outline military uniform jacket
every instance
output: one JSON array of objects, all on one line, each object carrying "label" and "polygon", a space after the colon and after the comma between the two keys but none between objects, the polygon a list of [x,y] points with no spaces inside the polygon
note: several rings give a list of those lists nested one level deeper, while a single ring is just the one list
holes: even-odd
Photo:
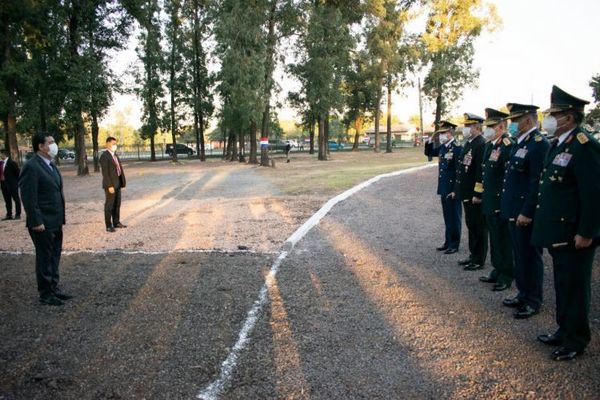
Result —
[{"label": "military uniform jacket", "polygon": [[65,203],[63,191],[63,184],[62,177],[58,169],[52,170],[38,154],[27,161],[22,169],[19,181],[22,202],[26,212],[26,224],[29,229],[43,224],[48,231],[59,230],[65,222]]},{"label": "military uniform jacket", "polygon": [[471,200],[473,196],[477,170],[481,164],[483,159],[483,154],[485,143],[485,139],[480,135],[475,138],[466,142],[459,157],[457,164],[457,174],[454,191],[458,200]]},{"label": "military uniform jacket", "polygon": [[510,220],[514,220],[521,214],[529,218],[534,217],[538,194],[540,174],[542,170],[545,157],[549,147],[548,141],[536,129],[527,134],[520,144],[517,142],[512,148],[509,161],[506,165],[505,175],[501,198],[501,217]]},{"label": "military uniform jacket", "polygon": [[453,139],[449,144],[442,145],[436,149],[439,156],[439,164],[438,187],[437,194],[445,197],[449,195],[454,189],[456,178],[457,160],[460,155],[462,147],[455,142]]},{"label": "military uniform jacket", "polygon": [[482,199],[482,212],[488,215],[492,215],[500,211],[502,189],[506,165],[510,157],[512,148],[514,143],[507,134],[503,134],[496,142],[490,141],[484,146],[483,157],[483,161],[477,169],[477,178],[474,190],[474,196]]},{"label": "military uniform jacket", "polygon": [[599,237],[600,230],[600,144],[588,134],[577,128],[559,145],[554,142],[545,159],[543,171],[540,182],[540,189],[532,237],[532,243],[538,246],[545,247],[571,244],[577,234],[587,238]]}]

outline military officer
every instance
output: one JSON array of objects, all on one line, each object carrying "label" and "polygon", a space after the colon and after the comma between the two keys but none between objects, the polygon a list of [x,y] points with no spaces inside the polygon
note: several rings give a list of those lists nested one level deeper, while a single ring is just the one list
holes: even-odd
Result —
[{"label": "military officer", "polygon": [[584,113],[584,106],[589,102],[576,98],[553,85],[551,96],[551,106],[546,112],[550,114],[542,123],[549,136],[553,136],[552,145],[545,159],[534,222],[532,241],[535,245],[546,247],[553,259],[554,279],[556,298],[556,320],[559,328],[554,334],[537,336],[539,340],[548,345],[561,346],[551,355],[554,360],[570,360],[582,353],[590,340],[589,314],[591,270],[600,229],[600,144],[589,134],[580,128]]},{"label": "military officer", "polygon": [[[536,206],[539,186],[539,179],[545,157],[549,146],[548,142],[541,134],[538,129],[537,106],[508,103],[507,107],[510,114],[511,123],[509,127],[509,132],[516,137],[516,143],[511,151],[510,159],[507,164],[501,198],[501,217],[509,220],[509,229],[514,257],[514,268],[515,278],[518,294],[513,298],[504,298],[503,305],[517,309],[514,313],[514,317],[518,319],[526,319],[538,313],[542,304],[543,272],[542,248],[531,244],[532,224]],[[497,291],[507,289],[510,285],[505,282],[498,282],[494,286]]]},{"label": "military officer", "polygon": [[514,143],[507,133],[507,114],[491,108],[486,108],[486,119],[482,125],[486,127],[483,133],[483,138],[489,141],[485,144],[482,167],[478,169],[478,178],[475,185],[473,203],[482,203],[482,208],[489,234],[491,262],[493,269],[489,275],[480,277],[479,281],[510,286],[514,278],[513,265],[513,258],[508,221],[500,217],[500,203],[506,164],[509,159],[512,147]]},{"label": "military officer", "polygon": [[439,168],[437,193],[441,198],[442,207],[445,226],[445,240],[443,245],[437,248],[438,251],[444,251],[444,254],[452,254],[457,252],[460,244],[461,230],[462,210],[458,200],[450,196],[454,189],[454,185],[456,180],[456,163],[461,151],[461,146],[455,141],[454,136],[456,125],[446,121],[442,121],[439,128],[435,133],[439,138],[440,146],[435,147],[433,143],[426,150],[425,155],[429,157],[439,156]]},{"label": "military officer", "polygon": [[457,262],[467,270],[477,270],[483,268],[487,255],[487,248],[488,244],[487,231],[483,214],[481,204],[472,202],[477,171],[482,164],[485,141],[481,135],[483,118],[471,113],[464,113],[464,127],[462,131],[465,142],[457,163],[457,176],[453,192],[450,196],[461,202],[464,208],[465,221],[468,231],[468,243],[470,255],[464,260]]}]

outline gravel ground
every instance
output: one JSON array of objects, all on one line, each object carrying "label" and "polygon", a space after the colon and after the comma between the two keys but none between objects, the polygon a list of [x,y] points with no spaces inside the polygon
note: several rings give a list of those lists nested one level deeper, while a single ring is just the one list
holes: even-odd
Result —
[{"label": "gravel ground", "polygon": [[[1,254],[0,285],[0,399],[190,399],[218,375],[220,366],[230,350],[274,258],[273,252],[324,200],[317,197],[286,198],[249,167],[216,163],[200,169],[192,163],[177,167],[178,173],[161,172],[164,168],[132,164],[128,166],[130,186],[124,194],[124,220],[130,227],[112,236],[104,233],[102,225],[102,198],[98,176],[80,179],[67,176],[66,186],[70,224],[66,228],[66,249],[182,250],[219,248],[230,252],[134,254],[128,253],[79,253],[63,256],[61,271],[65,290],[78,296],[61,309],[37,305],[32,256]],[[554,294],[550,277],[546,282],[546,304],[541,314],[527,321],[516,321],[499,302],[510,293],[495,293],[476,279],[490,270],[467,273],[455,265],[467,252],[445,257],[434,250],[442,238],[440,205],[435,192],[435,167],[424,172],[383,180],[340,204],[296,246],[283,264],[269,295],[270,301],[251,336],[250,344],[242,353],[232,381],[221,397],[229,399],[295,398],[476,399],[598,398],[600,391],[600,295],[593,290],[592,309],[593,337],[585,355],[568,364],[549,361],[550,349],[535,341],[537,334],[553,331]],[[32,250],[21,223],[1,224],[2,250]],[[599,271],[594,269],[594,287],[600,282]],[[235,251],[242,244],[256,252]],[[90,193],[98,193],[98,199],[89,202]],[[552,275],[547,258],[547,277]]]}]

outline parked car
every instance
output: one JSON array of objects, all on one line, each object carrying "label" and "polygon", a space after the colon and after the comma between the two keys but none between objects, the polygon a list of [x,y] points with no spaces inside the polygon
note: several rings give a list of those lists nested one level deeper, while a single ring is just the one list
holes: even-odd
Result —
[{"label": "parked car", "polygon": [[328,143],[330,151],[331,150],[337,150],[342,149],[345,147],[343,143],[339,143],[335,141],[329,141]]},{"label": "parked car", "polygon": [[58,152],[58,157],[61,159],[75,159],[75,153],[73,150],[67,149],[59,149]]},{"label": "parked car", "polygon": [[[184,144],[177,143],[176,146],[176,153],[179,154],[186,154],[189,156],[193,155],[195,153],[193,149]],[[167,144],[166,147],[165,153],[170,156],[173,156],[173,144]]]},{"label": "parked car", "polygon": [[287,144],[286,142],[280,141],[270,140],[269,143],[269,150],[276,151],[278,150],[285,151]]}]

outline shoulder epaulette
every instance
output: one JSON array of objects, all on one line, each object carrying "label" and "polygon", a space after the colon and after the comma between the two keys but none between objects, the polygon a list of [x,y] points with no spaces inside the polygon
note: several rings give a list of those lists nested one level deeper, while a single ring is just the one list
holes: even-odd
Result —
[{"label": "shoulder epaulette", "polygon": [[577,134],[577,140],[582,144],[586,144],[589,140],[587,136],[582,132],[581,132]]},{"label": "shoulder epaulette", "polygon": [[504,138],[502,141],[502,143],[506,146],[508,146],[512,144],[511,140],[508,138]]},{"label": "shoulder epaulette", "polygon": [[534,140],[537,142],[539,142],[543,140],[543,137],[542,136],[538,134],[538,136],[537,134],[534,138]]}]

